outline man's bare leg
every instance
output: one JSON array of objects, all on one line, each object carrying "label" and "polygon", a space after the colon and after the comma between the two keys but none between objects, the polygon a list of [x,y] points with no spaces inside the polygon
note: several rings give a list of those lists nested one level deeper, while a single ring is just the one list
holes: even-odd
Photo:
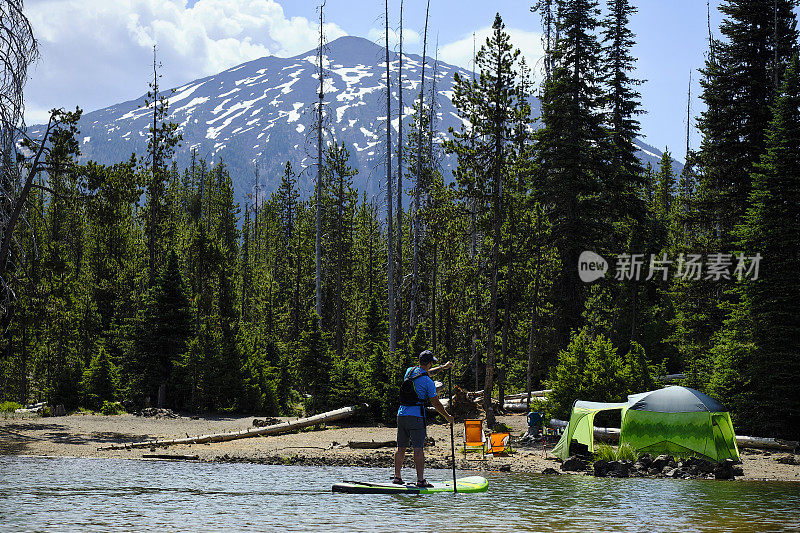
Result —
[{"label": "man's bare leg", "polygon": [[413,452],[413,456],[416,469],[417,476],[417,480],[420,481],[424,479],[424,452],[423,448],[414,448]]},{"label": "man's bare leg", "polygon": [[404,460],[405,452],[405,448],[397,447],[395,454],[395,477],[401,479],[402,479],[401,473]]}]

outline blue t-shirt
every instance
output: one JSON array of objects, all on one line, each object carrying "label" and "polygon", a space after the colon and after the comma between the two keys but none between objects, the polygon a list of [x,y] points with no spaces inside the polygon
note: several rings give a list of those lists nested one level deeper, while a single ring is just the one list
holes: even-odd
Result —
[{"label": "blue t-shirt", "polygon": [[[412,381],[418,397],[422,400],[426,400],[437,396],[436,388],[432,379],[419,367],[409,367],[405,374],[404,379],[412,378],[421,374],[426,374]],[[411,416],[424,417],[422,410],[424,406],[403,406],[401,405],[398,410],[398,416]]]}]

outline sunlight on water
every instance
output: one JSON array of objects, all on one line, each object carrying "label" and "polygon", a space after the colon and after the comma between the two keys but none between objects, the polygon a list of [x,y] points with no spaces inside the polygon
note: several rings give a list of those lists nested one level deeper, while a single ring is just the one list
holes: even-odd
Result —
[{"label": "sunlight on water", "polygon": [[[389,476],[389,469],[378,469],[155,462],[93,459],[0,457],[0,531],[127,531],[154,528],[175,531],[247,530],[252,531],[558,531],[693,531],[790,530],[800,525],[800,485],[789,483],[694,481],[683,480],[611,479],[576,476],[541,476],[526,474],[488,474],[490,485],[488,493],[463,495],[395,496],[331,494],[330,485],[344,479],[382,481]],[[451,473],[440,470],[426,473],[430,480],[446,480]]]}]

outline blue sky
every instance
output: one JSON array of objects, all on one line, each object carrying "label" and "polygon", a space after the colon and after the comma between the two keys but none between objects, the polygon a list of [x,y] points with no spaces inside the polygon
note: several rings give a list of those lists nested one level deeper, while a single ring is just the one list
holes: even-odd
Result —
[{"label": "blue sky", "polygon": [[[120,2],[105,0],[26,0],[25,7],[41,47],[42,57],[33,70],[26,92],[26,116],[29,123],[43,121],[49,108],[81,106],[87,112],[141,96],[147,89],[153,43],[158,44],[164,87],[176,86],[265,55],[291,56],[314,47],[318,1],[304,0],[130,0]],[[631,25],[638,42],[633,54],[639,59],[637,76],[648,80],[640,88],[645,115],[640,118],[645,141],[662,150],[668,145],[676,158],[682,160],[685,152],[686,94],[689,74],[692,70],[693,115],[700,113],[698,68],[702,67],[707,46],[706,3],[698,0],[640,1]],[[529,12],[530,0],[470,1],[432,0],[429,31],[432,44],[438,38],[441,59],[469,68],[473,31],[486,36],[497,11],[501,14],[516,46],[534,63],[541,54],[539,16]],[[358,35],[382,42],[383,2],[379,0],[326,0],[326,33],[329,39],[344,35]],[[405,0],[406,51],[421,54],[425,7],[425,0]],[[398,28],[399,0],[390,0],[390,27]],[[717,37],[720,15],[715,8],[720,0],[712,0],[712,29]],[[696,148],[699,138],[694,131],[690,143]]]}]

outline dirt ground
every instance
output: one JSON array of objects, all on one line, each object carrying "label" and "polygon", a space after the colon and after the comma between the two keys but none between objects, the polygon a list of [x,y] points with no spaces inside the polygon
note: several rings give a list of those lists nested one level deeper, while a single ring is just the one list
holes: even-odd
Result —
[{"label": "dirt ground", "polygon": [[[158,449],[102,450],[97,448],[111,444],[243,430],[252,427],[253,417],[213,417],[162,419],[138,417],[130,414],[111,416],[78,414],[69,416],[44,418],[30,415],[0,415],[0,455],[58,456],[141,459],[150,454],[196,456],[199,461],[226,461],[274,464],[337,465],[386,467],[388,476],[392,469],[394,448],[368,449],[351,449],[346,445],[351,441],[387,441],[396,439],[396,428],[349,424],[345,421],[329,424],[324,429],[272,436],[256,437],[217,443],[172,446]],[[559,469],[559,462],[547,453],[554,443],[549,443],[544,453],[541,444],[530,446],[516,445],[513,440],[526,432],[526,419],[523,414],[497,417],[511,428],[513,453],[505,457],[491,457],[481,460],[479,454],[472,452],[465,457],[459,450],[463,437],[463,423],[455,426],[456,461],[458,469],[541,473],[546,468]],[[800,481],[800,466],[777,463],[778,458],[785,457],[787,453],[745,449],[741,453],[744,475],[736,479]],[[434,439],[434,444],[426,448],[426,465],[430,468],[450,468],[450,425],[433,424],[428,426],[428,435]],[[407,466],[412,465],[410,452],[407,456]]]}]

